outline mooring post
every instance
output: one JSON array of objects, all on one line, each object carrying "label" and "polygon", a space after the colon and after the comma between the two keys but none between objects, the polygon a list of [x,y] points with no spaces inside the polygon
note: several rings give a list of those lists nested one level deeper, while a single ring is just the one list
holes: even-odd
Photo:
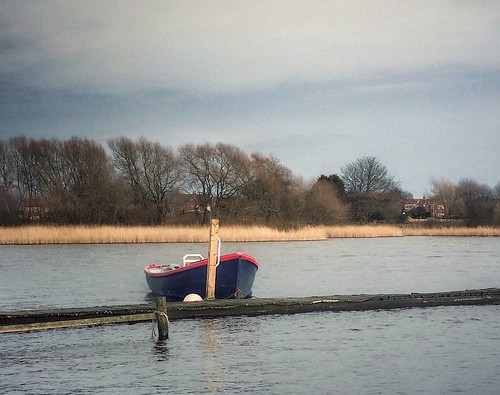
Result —
[{"label": "mooring post", "polygon": [[210,232],[209,248],[207,268],[206,295],[206,299],[211,300],[215,299],[216,277],[216,266],[218,250],[217,245],[218,245],[218,241],[219,219],[211,219]]},{"label": "mooring post", "polygon": [[156,317],[158,329],[158,340],[168,339],[169,333],[168,327],[169,323],[167,312],[167,306],[166,297],[156,297]]}]

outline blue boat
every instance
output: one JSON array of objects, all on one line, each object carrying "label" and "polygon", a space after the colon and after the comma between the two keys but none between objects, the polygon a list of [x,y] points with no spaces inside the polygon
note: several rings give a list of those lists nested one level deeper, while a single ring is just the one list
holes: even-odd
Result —
[{"label": "blue boat", "polygon": [[[167,301],[176,301],[183,300],[188,294],[198,294],[202,299],[206,299],[206,285],[208,260],[197,254],[184,256],[182,265],[162,264],[150,264],[144,268],[147,283],[154,295],[167,297]],[[215,299],[222,299],[234,298],[238,299],[252,297],[252,288],[257,270],[259,265],[253,256],[240,252],[221,255],[217,263],[216,272]]]}]

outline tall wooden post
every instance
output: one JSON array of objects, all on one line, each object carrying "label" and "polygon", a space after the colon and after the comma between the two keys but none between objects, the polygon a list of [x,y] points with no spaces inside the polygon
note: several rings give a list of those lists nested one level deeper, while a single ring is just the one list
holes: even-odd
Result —
[{"label": "tall wooden post", "polygon": [[158,330],[158,340],[163,340],[168,339],[169,333],[169,322],[167,312],[167,308],[166,297],[156,297],[156,315]]},{"label": "tall wooden post", "polygon": [[211,219],[210,230],[209,250],[208,255],[207,273],[206,290],[206,299],[211,300],[215,299],[216,277],[216,268],[218,251],[218,241],[219,219]]}]

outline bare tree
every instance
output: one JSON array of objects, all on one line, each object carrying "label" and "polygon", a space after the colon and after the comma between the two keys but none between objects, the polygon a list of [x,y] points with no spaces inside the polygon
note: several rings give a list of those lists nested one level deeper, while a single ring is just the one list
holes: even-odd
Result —
[{"label": "bare tree", "polygon": [[[354,219],[361,222],[373,221],[392,222],[397,221],[400,213],[399,203],[400,197],[400,192],[399,184],[383,165],[374,157],[367,157],[365,156],[354,161],[341,168],[341,176],[348,194],[348,198]],[[397,206],[398,210],[393,209]]]},{"label": "bare tree", "polygon": [[156,207],[156,223],[163,223],[167,214],[170,210],[169,202],[172,193],[178,189],[183,173],[180,163],[173,150],[169,147],[163,147],[157,142],[153,143],[142,137],[138,143],[140,168],[143,176],[141,186],[142,191],[145,192],[145,198],[153,202]]},{"label": "bare tree", "polygon": [[[244,186],[250,181],[249,160],[246,154],[238,148],[232,145],[219,143],[214,146],[208,144],[200,145],[187,144],[178,148],[188,176],[187,185],[191,192],[201,196],[203,207],[210,208],[212,216],[219,216],[222,205],[241,191]],[[207,210],[204,210],[202,223],[207,222]]]},{"label": "bare tree", "polygon": [[458,184],[458,193],[464,205],[465,211],[465,218],[469,226],[487,225],[492,223],[494,214],[494,202],[493,198],[494,194],[492,189],[486,184],[481,184],[475,180],[471,179],[461,179]]},{"label": "bare tree", "polygon": [[464,179],[461,179],[458,184],[458,192],[462,200],[466,204],[475,201],[482,198],[490,199],[493,198],[493,190],[486,184],[482,184],[473,179],[468,178]]},{"label": "bare tree", "polygon": [[[13,165],[14,177],[14,181],[13,188],[18,198],[22,220],[27,222],[32,216],[32,206],[31,202],[41,196],[41,185],[38,170],[38,163],[40,159],[37,142],[33,139],[29,139],[24,136],[20,136],[9,139],[9,146]],[[22,210],[22,206],[27,207],[27,210]]]},{"label": "bare tree", "polygon": [[290,169],[279,162],[279,160],[272,156],[265,156],[259,153],[253,153],[251,156],[251,171],[252,179],[243,189],[241,204],[240,216],[244,221],[253,223],[258,222],[276,226],[285,226],[285,227],[297,225],[302,219],[302,215],[304,211],[305,188],[301,179],[294,176]]},{"label": "bare tree", "polygon": [[152,142],[142,136],[137,142],[125,137],[109,140],[108,144],[113,154],[115,166],[123,178],[133,191],[136,199],[147,210],[152,209],[154,213],[153,222],[160,224],[165,222],[167,214],[171,211],[170,202],[171,196],[179,187],[183,174],[179,159],[170,147],[164,147],[158,142]]},{"label": "bare tree", "polygon": [[306,209],[306,217],[311,224],[319,224],[330,225],[344,223],[349,219],[349,207],[340,197],[339,188],[342,186],[331,181],[339,181],[335,178],[320,177],[312,186],[307,195],[305,207]]},{"label": "bare tree", "polygon": [[350,163],[341,168],[341,177],[344,183],[346,190],[350,192],[362,192],[366,193],[381,192],[389,192],[399,187],[399,185],[389,173],[386,167],[379,162],[375,157],[369,157],[365,156]]},{"label": "bare tree", "polygon": [[40,159],[38,163],[38,170],[42,183],[41,183],[44,194],[50,195],[54,195],[67,188],[69,183],[68,177],[66,177],[67,169],[63,154],[63,145],[64,143],[58,140],[48,140],[44,139],[39,141]]},{"label": "bare tree", "polygon": [[346,192],[344,183],[342,179],[339,175],[335,174],[332,174],[328,176],[322,174],[318,179],[317,181],[320,182],[324,182],[330,184],[334,189],[337,193],[337,194],[341,199],[345,199],[346,195]]},{"label": "bare tree", "polygon": [[497,226],[500,226],[500,182],[498,182],[493,188],[493,196],[495,200],[494,215],[493,220],[493,224]]},{"label": "bare tree", "polygon": [[215,153],[214,147],[208,144],[202,145],[187,144],[179,147],[180,157],[186,172],[186,178],[184,187],[187,191],[200,197],[203,210],[202,224],[207,222],[208,211],[213,205],[215,185],[215,181],[211,175],[214,167]]},{"label": "bare tree", "polygon": [[43,178],[47,180],[47,195],[50,206],[49,211],[52,215],[52,221],[75,223],[115,223],[119,220],[125,220],[123,202],[129,196],[123,192],[122,181],[118,178],[103,145],[87,139],[73,138],[67,141],[49,140],[41,140],[44,160],[41,165]]},{"label": "bare tree", "polygon": [[14,165],[8,142],[0,141],[0,225],[11,225],[17,223],[19,205],[18,203],[12,194],[14,183]]},{"label": "bare tree", "polygon": [[493,195],[493,198],[499,201],[500,201],[500,182],[499,182],[493,187],[492,191]]},{"label": "bare tree", "polygon": [[14,184],[14,165],[12,155],[10,151],[8,143],[4,141],[0,141],[0,184],[7,190],[11,190]]},{"label": "bare tree", "polygon": [[450,219],[450,216],[463,216],[463,204],[460,198],[457,185],[450,181],[442,178],[440,179],[431,179],[431,192],[434,198],[436,198],[442,201],[444,205],[445,209],[445,217]]}]

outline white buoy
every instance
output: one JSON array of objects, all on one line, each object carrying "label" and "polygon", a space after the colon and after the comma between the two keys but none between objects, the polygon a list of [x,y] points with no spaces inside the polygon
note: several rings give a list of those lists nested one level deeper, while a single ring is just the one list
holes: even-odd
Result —
[{"label": "white buoy", "polygon": [[200,301],[202,300],[201,296],[197,294],[191,293],[192,294],[188,294],[183,300],[185,302]]}]

